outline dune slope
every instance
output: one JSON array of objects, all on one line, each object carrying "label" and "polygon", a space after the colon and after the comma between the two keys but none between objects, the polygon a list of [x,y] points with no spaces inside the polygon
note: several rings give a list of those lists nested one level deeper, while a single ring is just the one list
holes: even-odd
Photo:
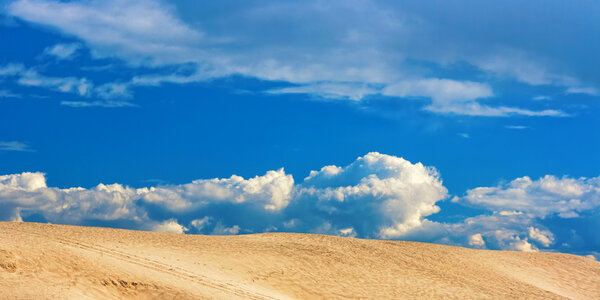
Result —
[{"label": "dune slope", "polygon": [[33,298],[37,299],[60,298],[86,299],[107,298],[201,298],[252,299],[327,298],[455,298],[600,299],[600,263],[588,258],[558,253],[527,253],[503,251],[487,251],[413,242],[366,240],[316,235],[278,233],[232,236],[183,235],[100,228],[28,223],[0,223],[0,298]]}]

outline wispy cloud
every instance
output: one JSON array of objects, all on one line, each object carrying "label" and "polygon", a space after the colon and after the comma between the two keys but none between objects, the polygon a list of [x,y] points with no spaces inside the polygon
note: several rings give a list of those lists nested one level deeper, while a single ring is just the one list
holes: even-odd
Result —
[{"label": "wispy cloud", "polygon": [[26,152],[30,152],[34,151],[30,146],[28,143],[17,141],[0,141],[0,151],[15,151]]},{"label": "wispy cloud", "polygon": [[[266,3],[262,6],[242,5],[219,11],[220,18],[206,18],[201,22],[186,22],[180,18],[175,5],[168,5],[160,1],[101,1],[71,2],[20,0],[11,3],[7,9],[8,13],[28,21],[51,26],[67,34],[81,38],[96,57],[119,57],[131,65],[154,67],[191,63],[195,66],[195,73],[184,76],[177,74],[150,74],[134,77],[129,86],[156,85],[166,82],[182,84],[237,74],[266,80],[285,81],[296,86],[268,91],[272,93],[302,93],[327,98],[360,100],[371,95],[382,95],[392,97],[419,97],[432,99],[433,103],[426,108],[434,113],[479,116],[566,116],[560,109],[537,111],[516,107],[484,105],[480,102],[495,95],[489,83],[469,80],[431,76],[433,70],[411,64],[411,61],[427,61],[442,67],[450,65],[454,62],[466,62],[478,68],[490,77],[511,78],[532,85],[553,85],[574,90],[583,85],[575,76],[556,71],[554,60],[544,59],[524,49],[501,47],[506,35],[497,35],[495,31],[490,32],[489,41],[463,50],[459,45],[465,45],[460,37],[439,39],[445,32],[435,18],[409,15],[410,7],[404,8],[377,1],[281,3]],[[473,35],[472,29],[467,27],[461,30]]]},{"label": "wispy cloud", "polygon": [[0,90],[0,98],[21,98],[22,96],[18,94],[15,94],[7,90]]},{"label": "wispy cloud", "polygon": [[438,105],[431,105],[425,108],[433,112],[451,114],[474,116],[501,117],[507,117],[517,115],[532,117],[567,117],[571,115],[559,110],[541,110],[541,111],[502,106],[496,107],[481,105],[476,102],[471,102],[455,105],[446,105],[442,106]]},{"label": "wispy cloud", "polygon": [[531,127],[520,125],[507,125],[504,127],[508,129],[521,130],[528,129]]},{"label": "wispy cloud", "polygon": [[93,88],[93,83],[86,78],[64,77],[51,77],[42,75],[30,68],[29,70],[22,72],[17,82],[22,85],[27,86],[43,87],[66,93],[76,93],[82,96],[89,96]]},{"label": "wispy cloud", "polygon": [[549,96],[543,95],[538,95],[540,96],[536,96],[531,99],[535,100],[539,100],[537,101],[544,100],[548,100],[553,99]]},{"label": "wispy cloud", "polygon": [[20,64],[11,63],[3,66],[0,66],[0,76],[13,76],[21,74],[25,69],[24,65]]},{"label": "wispy cloud", "polygon": [[600,93],[598,89],[593,87],[569,87],[566,92],[570,94],[586,94],[594,96],[600,95]]},{"label": "wispy cloud", "polygon": [[51,47],[47,47],[44,51],[44,54],[56,57],[56,58],[65,60],[70,59],[72,59],[75,55],[77,51],[83,47],[80,43],[71,43],[69,44],[57,44]]},{"label": "wispy cloud", "polygon": [[61,101],[60,104],[64,106],[67,106],[75,108],[96,107],[114,108],[127,107],[136,107],[139,105],[125,101],[115,101],[107,100],[105,101]]},{"label": "wispy cloud", "polygon": [[[0,66],[0,77],[10,77],[14,78],[16,83],[23,86],[47,88],[48,89],[64,93],[73,93],[86,98],[93,97],[97,97],[108,100],[131,98],[130,83],[112,82],[106,83],[99,85],[84,77],[60,77],[48,76],[41,74],[34,68],[27,68],[21,64],[9,64],[4,66]],[[5,90],[0,90],[0,97],[18,97],[18,95],[11,94]]]}]

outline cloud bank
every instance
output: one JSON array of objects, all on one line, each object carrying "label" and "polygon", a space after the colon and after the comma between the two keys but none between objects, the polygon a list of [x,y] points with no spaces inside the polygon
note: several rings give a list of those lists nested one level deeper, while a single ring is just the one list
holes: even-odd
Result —
[{"label": "cloud bank", "polygon": [[[0,176],[0,220],[19,221],[33,219],[55,223],[89,225],[100,225],[178,233],[233,234],[284,231],[320,233],[354,237],[416,240],[487,249],[506,249],[524,251],[557,250],[591,254],[600,241],[575,224],[600,218],[600,178],[575,178],[546,176],[536,180],[523,177],[501,186],[470,189],[463,197],[456,197],[451,201],[484,209],[488,213],[468,218],[458,223],[435,222],[427,218],[440,211],[439,202],[448,199],[448,193],[436,169],[396,157],[373,152],[361,157],[344,167],[329,165],[310,173],[301,183],[295,183],[293,177],[281,169],[267,172],[263,175],[247,179],[234,175],[229,178],[198,180],[186,184],[133,188],[117,184],[101,184],[89,189],[77,187],[64,189],[47,186],[45,173],[25,173]],[[569,232],[552,232],[552,219],[576,221]],[[575,234],[585,242],[577,244]]]},{"label": "cloud bank", "polygon": [[[564,111],[549,109],[538,110],[509,106],[493,106],[482,102],[497,95],[487,80],[506,78],[534,86],[549,85],[560,87],[568,93],[598,94],[596,88],[571,73],[577,72],[559,67],[563,58],[540,54],[527,43],[507,44],[506,35],[495,31],[499,27],[511,32],[514,21],[508,16],[503,27],[487,19],[480,20],[479,30],[488,34],[483,38],[470,26],[458,23],[449,25],[445,23],[455,9],[432,12],[425,7],[409,2],[396,5],[380,1],[314,1],[294,2],[264,1],[250,5],[244,2],[192,5],[185,2],[174,4],[151,0],[135,1],[123,0],[62,2],[58,1],[18,0],[10,3],[5,10],[8,14],[26,21],[51,27],[69,36],[81,40],[96,58],[114,58],[122,60],[132,67],[158,68],[154,74],[136,75],[127,83],[128,87],[166,83],[187,83],[234,75],[240,75],[270,81],[286,82],[293,86],[268,90],[271,94],[292,93],[310,94],[325,98],[357,100],[371,97],[424,98],[432,101],[424,107],[433,113],[492,117],[521,116],[565,116]],[[485,75],[467,78],[438,71],[465,62]],[[159,72],[161,66],[192,65],[193,73]],[[57,45],[47,51],[66,59],[77,49]],[[530,30],[515,31],[515,35],[540,39],[534,28]],[[487,11],[476,4],[472,9]],[[54,84],[64,88],[63,82]],[[552,5],[548,5],[549,10],[557,8]],[[465,19],[474,19],[468,14]]]}]

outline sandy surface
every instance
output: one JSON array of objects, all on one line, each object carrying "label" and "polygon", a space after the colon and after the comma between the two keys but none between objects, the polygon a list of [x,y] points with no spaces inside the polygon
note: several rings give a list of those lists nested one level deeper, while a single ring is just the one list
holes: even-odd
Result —
[{"label": "sandy surface", "polygon": [[364,298],[418,298],[559,299],[563,298],[586,299],[600,299],[600,263],[589,258],[564,254],[474,250],[426,243],[366,240],[316,235],[276,233],[236,236],[217,236],[183,235],[101,228],[25,223],[0,223],[0,299],[177,298],[267,299]]}]

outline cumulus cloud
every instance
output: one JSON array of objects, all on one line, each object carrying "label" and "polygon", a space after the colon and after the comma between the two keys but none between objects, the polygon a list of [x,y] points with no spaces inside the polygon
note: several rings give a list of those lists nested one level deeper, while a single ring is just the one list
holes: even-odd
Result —
[{"label": "cumulus cloud", "polygon": [[171,210],[178,211],[189,209],[195,209],[216,202],[230,202],[240,204],[244,203],[257,206],[268,211],[277,211],[286,207],[291,199],[291,193],[294,185],[294,181],[292,175],[286,175],[283,169],[275,171],[269,171],[263,176],[257,176],[253,178],[247,179],[235,175],[226,179],[196,180],[191,183],[182,185],[154,187],[145,195],[144,199],[151,203],[162,205]]},{"label": "cumulus cloud", "polygon": [[530,238],[537,241],[543,245],[543,246],[547,247],[551,245],[554,239],[553,234],[549,231],[545,230],[541,230],[537,228],[533,227],[528,227],[529,233],[529,238]]},{"label": "cumulus cloud", "polygon": [[470,236],[468,241],[469,245],[474,246],[481,247],[485,247],[485,241],[484,241],[482,236],[481,233],[477,233]]},{"label": "cumulus cloud", "polygon": [[200,219],[195,219],[190,222],[190,225],[197,229],[198,231],[202,231],[206,226],[210,224],[210,220],[211,218],[207,216],[204,217]]},{"label": "cumulus cloud", "polygon": [[27,173],[0,176],[0,206],[9,214],[9,218],[20,218],[20,213],[24,211],[30,211],[42,213],[46,220],[55,223],[64,223],[79,224],[86,220],[103,220],[108,221],[122,219],[127,219],[137,222],[143,222],[146,218],[135,205],[135,201],[143,191],[116,184],[107,185],[100,184],[90,190],[78,187],[63,189],[47,187],[44,173]]},{"label": "cumulus cloud", "polygon": [[514,180],[506,184],[495,187],[481,187],[470,190],[459,201],[475,206],[497,211],[516,210],[542,218],[555,214],[563,218],[570,218],[577,217],[582,211],[590,211],[600,207],[600,177],[588,178],[558,178],[549,174],[537,180],[533,180],[526,176]]},{"label": "cumulus cloud", "polygon": [[352,227],[360,236],[374,236],[384,238],[392,238],[401,237],[412,229],[422,226],[423,218],[439,211],[439,207],[434,204],[447,196],[447,189],[443,186],[436,169],[425,167],[421,163],[413,164],[401,158],[377,153],[369,153],[346,167],[328,166],[324,167],[319,171],[313,171],[305,180],[298,192],[297,197],[307,202],[312,202],[319,216],[324,220],[340,220],[332,227],[332,231]]},{"label": "cumulus cloud", "polygon": [[234,225],[230,227],[227,227],[220,223],[218,223],[213,230],[211,234],[218,235],[235,235],[239,233],[240,233],[240,228],[238,225]]},{"label": "cumulus cloud", "polygon": [[496,187],[481,187],[469,190],[464,197],[455,197],[452,201],[484,209],[493,213],[467,218],[463,223],[443,224],[445,232],[433,238],[438,242],[459,245],[467,244],[478,247],[482,245],[489,249],[505,249],[523,251],[537,251],[541,249],[559,249],[559,251],[581,251],[579,253],[586,253],[598,247],[600,241],[595,231],[588,228],[598,218],[600,210],[600,177],[590,178],[560,178],[548,175],[533,181],[528,177],[522,177]]},{"label": "cumulus cloud", "polygon": [[[122,0],[73,2],[19,0],[8,4],[7,13],[25,20],[53,27],[68,35],[81,39],[91,50],[94,57],[117,57],[134,66],[158,67],[167,65],[192,64],[195,70],[191,74],[160,73],[135,76],[128,85],[159,85],[164,82],[185,83],[238,74],[268,80],[284,81],[295,85],[268,91],[270,93],[303,93],[328,98],[358,100],[374,95],[405,98],[430,98],[433,103],[426,108],[433,113],[479,116],[565,116],[560,110],[534,110],[515,107],[492,107],[478,103],[483,99],[493,97],[494,93],[488,83],[469,80],[425,76],[433,72],[415,61],[426,61],[444,67],[457,62],[467,62],[490,74],[510,77],[533,85],[552,84],[575,88],[582,86],[578,79],[550,70],[554,60],[543,61],[523,50],[496,49],[500,43],[491,43],[456,51],[456,46],[465,44],[460,40],[439,39],[445,28],[409,5],[404,7],[376,1],[355,1],[333,2],[311,1],[301,3],[269,1],[256,5],[241,3],[222,9],[224,4],[207,5],[193,14],[201,20],[190,17],[185,7],[177,7],[153,0],[135,1]],[[468,27],[462,31],[472,32]],[[437,44],[431,47],[432,39]],[[486,53],[499,53],[492,56]]]},{"label": "cumulus cloud", "polygon": [[468,245],[474,247],[501,250],[532,251],[538,251],[540,247],[548,248],[552,243],[553,237],[551,232],[543,229],[539,229],[533,226],[543,226],[534,216],[520,213],[506,212],[496,212],[491,215],[481,215],[469,218],[463,222],[451,224],[443,224],[446,231],[435,240],[438,242],[456,245]]},{"label": "cumulus cloud", "polygon": [[[59,223],[81,223],[87,220],[133,220],[139,226],[144,227],[153,222],[149,216],[152,212],[152,207],[157,207],[174,217],[183,215],[189,224],[199,232],[224,234],[240,232],[242,224],[248,232],[259,232],[269,227],[284,228],[289,230],[314,231],[321,226],[323,233],[391,238],[400,237],[414,228],[421,227],[425,217],[440,210],[434,203],[446,197],[447,192],[435,169],[411,163],[401,158],[377,153],[369,153],[346,167],[327,166],[318,171],[314,171],[300,184],[295,185],[292,176],[285,173],[283,169],[268,171],[265,175],[247,179],[237,176],[221,179],[197,180],[183,185],[167,185],[136,189],[116,184],[109,185],[101,184],[91,189],[79,188],[60,189],[46,186],[44,173],[27,173],[3,176],[0,181],[0,203],[12,214],[3,218],[14,218],[18,212],[39,212],[49,221]],[[218,211],[229,211],[224,216]],[[331,225],[322,228],[324,222]],[[228,219],[227,214],[235,217]]]},{"label": "cumulus cloud", "polygon": [[178,223],[176,219],[171,219],[164,221],[161,223],[155,225],[152,229],[154,231],[160,232],[171,233],[182,234],[189,230],[188,229]]},{"label": "cumulus cloud", "polygon": [[[235,175],[228,178],[202,179],[179,185],[161,185],[142,188],[134,188],[116,184],[100,184],[91,188],[64,188],[48,187],[44,173],[25,173],[0,176],[0,219],[14,221],[29,220],[33,215],[36,220],[67,224],[102,224],[120,227],[178,233],[233,234],[276,231],[308,232],[351,237],[416,240],[479,248],[524,251],[557,250],[588,254],[600,244],[595,231],[586,231],[588,221],[593,223],[600,210],[600,178],[575,178],[546,176],[534,181],[525,176],[496,187],[481,187],[470,190],[462,197],[454,197],[453,202],[483,208],[486,212],[455,223],[432,222],[428,217],[440,211],[437,203],[447,198],[447,192],[436,169],[393,156],[372,152],[360,157],[346,166],[329,165],[313,171],[300,183],[295,183],[291,175],[285,173],[283,169],[268,171],[264,175],[246,179]],[[557,228],[554,224],[556,220],[570,220]]]}]

